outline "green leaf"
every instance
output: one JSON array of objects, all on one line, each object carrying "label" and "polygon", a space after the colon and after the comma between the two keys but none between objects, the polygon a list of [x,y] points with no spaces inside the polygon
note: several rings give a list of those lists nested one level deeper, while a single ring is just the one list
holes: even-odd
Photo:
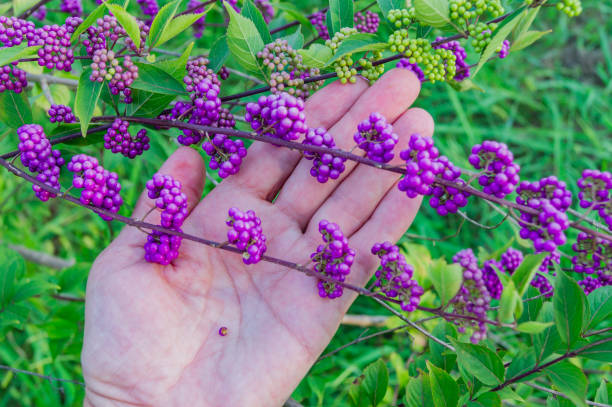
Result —
[{"label": "green leaf", "polygon": [[401,9],[406,7],[406,1],[404,0],[377,0],[377,3],[384,17],[387,17],[390,10],[397,9]]},{"label": "green leaf", "polygon": [[177,80],[182,83],[183,78],[186,74],[186,65],[191,54],[194,44],[192,41],[186,48],[182,54],[178,58],[169,60],[160,61],[155,64],[156,67],[160,69],[173,76]]},{"label": "green leaf", "polygon": [[297,52],[302,56],[304,64],[309,67],[316,68],[322,68],[326,66],[328,61],[332,58],[333,52],[330,48],[324,45],[315,43],[311,45],[308,49],[301,49]]},{"label": "green leaf", "polygon": [[609,382],[608,384],[605,379],[602,379],[597,391],[595,397],[594,401],[598,403],[605,404],[609,404],[612,400],[612,386]]},{"label": "green leaf", "polygon": [[504,366],[502,361],[499,356],[489,349],[483,346],[459,342],[451,337],[450,340],[456,348],[457,356],[457,360],[460,366],[475,377],[484,384],[490,386],[495,386],[501,384],[504,379]]},{"label": "green leaf", "polygon": [[0,305],[4,305],[10,302],[15,292],[16,282],[23,274],[25,269],[25,262],[21,255],[15,251],[4,246],[0,246]]},{"label": "green leaf", "polygon": [[281,10],[285,12],[300,23],[301,26],[306,28],[313,33],[315,31],[309,19],[305,17],[301,10],[298,9],[294,4],[288,3],[281,3],[283,2],[274,4],[274,5],[277,10]]},{"label": "green leaf", "polygon": [[446,305],[458,292],[463,282],[462,271],[461,266],[457,264],[447,264],[444,259],[438,259],[431,262],[428,274],[437,293],[438,293],[442,305]]},{"label": "green leaf", "polygon": [[423,407],[434,406],[432,392],[431,394],[430,380],[427,374],[421,372],[419,377],[411,379],[406,388],[406,394],[405,398],[406,402],[406,407]]},{"label": "green leaf", "polygon": [[210,60],[209,64],[209,68],[216,72],[221,68],[227,59],[229,55],[229,50],[227,42],[227,36],[223,35],[216,40],[213,44],[210,51],[209,56]]},{"label": "green leaf", "polygon": [[353,27],[354,21],[354,8],[353,0],[329,0],[329,4],[328,17],[330,18],[331,28],[330,37],[331,37],[342,28],[347,27]]},{"label": "green leaf", "polygon": [[534,321],[529,321],[519,324],[516,328],[517,331],[530,334],[538,334],[542,332],[549,327],[553,325],[552,321],[547,323]]},{"label": "green leaf", "polygon": [[84,32],[97,21],[97,19],[102,17],[106,9],[105,4],[103,3],[93,10],[81,24],[76,28],[71,37],[71,43],[74,44],[78,41],[79,36]]},{"label": "green leaf", "polygon": [[17,289],[13,298],[15,302],[21,301],[34,296],[40,295],[46,292],[53,290],[53,291],[58,290],[60,286],[51,283],[47,281],[41,280],[32,280],[21,284]]},{"label": "green leaf", "polygon": [[583,372],[578,367],[567,361],[561,361],[544,369],[549,378],[558,390],[567,395],[570,400],[574,402],[576,406],[582,407],[586,407],[585,396],[586,398],[587,380]]},{"label": "green leaf", "polygon": [[417,20],[426,25],[440,28],[445,26],[450,23],[449,2],[448,0],[414,0],[413,3],[415,10]]},{"label": "green leaf", "polygon": [[0,94],[0,122],[11,128],[16,129],[23,125],[32,123],[32,115],[31,106],[24,92],[18,94],[14,92],[4,92]]},{"label": "green leaf", "polygon": [[[520,319],[519,322],[523,322],[536,320],[542,306],[543,302],[542,298],[537,296],[541,295],[538,289],[532,286],[530,286],[525,294],[524,299],[530,298],[529,302],[524,300],[525,312]],[[538,298],[530,299],[534,297],[538,297]]]},{"label": "green leaf", "polygon": [[153,65],[136,62],[135,65],[138,66],[138,77],[131,86],[131,88],[157,93],[171,95],[187,95],[182,83],[180,82],[171,75],[163,70]]},{"label": "green leaf", "polygon": [[111,11],[116,18],[119,24],[123,27],[134,44],[136,49],[140,49],[141,42],[140,33],[140,28],[137,19],[129,13],[122,7],[118,5],[105,3],[106,7]]},{"label": "green leaf", "polygon": [[[437,366],[449,372],[454,366],[456,362],[456,355],[447,351],[447,349],[442,345],[430,338],[429,341],[430,354],[431,362]],[[448,342],[448,337],[457,338],[457,330],[455,325],[447,323],[446,321],[442,321],[436,325],[436,326],[431,333],[435,337],[445,342]]]},{"label": "green leaf", "polygon": [[178,8],[182,1],[180,0],[175,0],[163,6],[159,11],[152,23],[150,29],[149,35],[147,38],[147,45],[152,48],[158,45],[158,43],[169,24],[176,14]]},{"label": "green leaf", "polygon": [[580,355],[589,359],[612,363],[612,341],[608,341],[592,347],[584,351],[580,352]]},{"label": "green leaf", "polygon": [[[451,87],[457,91],[461,92],[465,92],[471,90],[476,90],[482,92],[484,92],[484,90],[470,79],[464,79],[460,81],[458,81],[452,80],[448,82]],[[489,256],[493,258],[493,255]]]},{"label": "green leaf", "polygon": [[427,361],[426,363],[430,374],[430,383],[434,404],[437,407],[456,407],[459,399],[459,386],[451,376],[446,372]]},{"label": "green leaf", "polygon": [[520,21],[520,14],[523,12],[524,6],[518,9],[509,16],[498,28],[495,32],[489,43],[482,53],[478,64],[473,72],[472,78],[476,76],[476,75],[482,67],[501,45],[506,38],[513,30]]},{"label": "green leaf", "polygon": [[89,78],[91,73],[91,69],[85,69],[82,73],[79,79],[75,100],[75,107],[74,111],[75,115],[79,119],[81,126],[81,132],[84,138],[86,136],[87,128],[88,128],[101,92],[104,82],[91,81]]},{"label": "green leaf", "polygon": [[513,316],[517,307],[518,303],[520,303],[520,297],[518,294],[513,281],[508,281],[504,286],[500,300],[500,307],[498,311],[498,321],[506,323],[510,323],[514,321],[514,317]]},{"label": "green leaf", "polygon": [[[536,355],[536,360],[539,362],[543,360],[558,349],[562,343],[557,328],[552,326],[545,329],[542,333],[538,334],[533,337],[533,345]],[[538,322],[553,322],[553,315],[554,313],[552,303],[546,301],[543,305],[538,316]]]},{"label": "green leaf", "polygon": [[170,40],[175,37],[194,24],[198,20],[204,16],[205,16],[209,9],[215,5],[211,4],[204,12],[196,14],[186,14],[177,16],[171,20],[162,33],[157,43],[157,47],[158,46]]},{"label": "green leaf", "polygon": [[612,286],[605,286],[597,289],[590,293],[587,297],[588,302],[591,313],[590,319],[588,320],[587,329],[595,329],[599,323],[607,319],[612,313]]},{"label": "green leaf", "polygon": [[[508,386],[502,389],[497,391],[497,393],[502,399],[507,401],[510,400],[514,400],[519,402],[520,403],[525,403],[525,400]],[[523,404],[517,404],[520,405],[525,405]]]},{"label": "green leaf", "polygon": [[554,320],[562,341],[567,344],[569,348],[580,336],[584,320],[585,309],[588,305],[583,291],[579,285],[563,271],[559,270],[555,284],[555,295],[553,296]]},{"label": "green leaf", "polygon": [[468,402],[467,407],[502,407],[502,401],[500,397],[497,393],[491,392],[486,392],[478,396],[476,400]]},{"label": "green leaf", "polygon": [[38,0],[13,0],[12,5],[13,3],[13,15],[17,16],[21,14],[33,6],[37,3],[38,3]]},{"label": "green leaf", "polygon": [[133,102],[127,106],[127,114],[130,115],[140,117],[155,117],[168,107],[171,102],[176,98],[176,95],[168,95],[149,92],[136,89],[132,93]]},{"label": "green leaf", "polygon": [[227,6],[226,9],[230,17],[227,34],[227,44],[231,53],[239,64],[250,72],[260,72],[261,69],[256,58],[257,53],[263,49],[264,45],[263,41],[253,22],[238,14],[231,6]]},{"label": "green leaf", "polygon": [[253,22],[265,44],[272,43],[272,38],[268,26],[263,17],[260,11],[251,0],[244,0],[242,8],[240,14]]},{"label": "green leaf", "polygon": [[333,57],[327,62],[327,66],[331,65],[334,62],[344,56],[360,52],[369,51],[381,51],[387,49],[388,44],[386,43],[379,42],[379,38],[374,34],[362,33],[356,33],[343,40]]},{"label": "green leaf", "polygon": [[365,391],[372,406],[377,406],[383,399],[387,390],[388,380],[388,371],[385,363],[381,360],[377,360],[377,361],[369,365],[364,372],[365,377],[362,384]]},{"label": "green leaf", "polygon": [[512,275],[512,279],[519,295],[521,298],[527,290],[538,268],[547,254],[545,253],[541,253],[539,254],[527,254],[519,266]]},{"label": "green leaf", "polygon": [[513,42],[510,48],[510,52],[518,51],[527,47],[531,45],[538,40],[544,36],[552,32],[552,30],[548,30],[546,31],[528,31],[524,33]]},{"label": "green leaf", "polygon": [[[524,353],[521,353],[513,358],[510,364],[507,369],[507,378],[513,378],[525,373],[533,369],[536,364],[536,360],[534,352],[529,350]],[[530,380],[534,378],[534,376],[530,376],[524,380]]]},{"label": "green leaf", "polygon": [[539,5],[538,7],[532,8],[528,8],[525,13],[523,13],[520,19],[513,32],[514,40],[515,41],[523,34],[528,31],[540,9]]},{"label": "green leaf", "polygon": [[283,39],[287,40],[288,44],[295,50],[299,50],[303,47],[304,41],[304,37],[302,33],[301,32],[301,26],[297,26],[296,30],[291,34],[286,36],[282,37]]},{"label": "green leaf", "polygon": [[40,46],[34,46],[28,47],[27,43],[23,42],[17,46],[6,48],[0,48],[0,66],[8,65],[10,63],[23,58],[28,58],[33,57],[37,55],[37,51],[42,47]]},{"label": "green leaf", "polygon": [[[1,4],[0,7],[0,15],[6,15],[11,8],[12,8],[12,4],[11,3],[7,3],[5,4]],[[14,15],[17,13],[13,13]]]}]

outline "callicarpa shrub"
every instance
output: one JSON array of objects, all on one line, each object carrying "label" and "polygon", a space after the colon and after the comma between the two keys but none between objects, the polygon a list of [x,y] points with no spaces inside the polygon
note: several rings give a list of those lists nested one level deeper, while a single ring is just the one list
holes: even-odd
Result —
[{"label": "callicarpa shrub", "polygon": [[[303,294],[328,307],[339,307],[354,294],[375,300],[405,324],[379,331],[375,336],[406,328],[428,340],[428,345],[412,343],[415,352],[399,366],[409,365],[394,391],[386,392],[389,374],[383,362],[373,364],[350,385],[350,405],[381,405],[430,406],[481,406],[522,405],[532,394],[550,398],[548,405],[558,405],[561,397],[576,405],[611,405],[612,390],[606,380],[586,382],[585,369],[603,374],[612,353],[612,174],[604,168],[582,168],[576,186],[550,173],[530,180],[521,175],[522,153],[490,133],[474,146],[462,141],[462,159],[426,134],[405,131],[395,118],[380,113],[375,100],[344,126],[321,123],[307,104],[317,90],[337,81],[343,86],[375,85],[381,75],[394,68],[411,71],[423,86],[443,81],[458,92],[478,88],[474,81],[485,63],[512,63],[512,56],[546,34],[531,27],[543,9],[573,17],[583,11],[579,0],[513,1],[510,9],[501,0],[379,0],[374,2],[338,0],[305,11],[283,1],[139,1],[133,3],[62,1],[58,10],[43,0],[24,9],[14,5],[0,7],[0,121],[8,130],[1,135],[15,147],[0,156],[1,167],[32,184],[35,196],[53,211],[65,200],[95,213],[105,222],[120,222],[144,235],[138,258],[153,273],[180,277],[185,241],[237,257],[250,280],[256,280],[263,264],[272,263],[289,273],[305,273],[311,286]],[[489,254],[486,242],[464,241],[462,250],[446,252],[446,259],[427,260],[407,241],[390,242],[385,230],[371,236],[371,251],[356,250],[355,231],[341,227],[342,220],[325,215],[302,227],[314,232],[301,264],[268,247],[279,238],[269,212],[244,207],[242,202],[224,202],[224,218],[207,217],[205,230],[183,225],[197,202],[179,180],[159,169],[162,138],[193,149],[208,160],[209,193],[251,166],[244,164],[250,145],[275,145],[266,159],[275,160],[279,151],[293,150],[306,160],[307,181],[335,191],[355,165],[367,169],[372,191],[380,189],[371,173],[397,179],[392,191],[407,208],[424,199],[439,218],[494,229],[467,215],[470,208],[498,210],[517,233],[504,246]],[[41,294],[38,286],[3,291],[0,314],[15,302]],[[150,211],[139,218],[127,218],[142,188]],[[74,98],[55,103],[49,84],[72,87]],[[49,98],[44,114],[33,111],[31,100]],[[318,109],[338,109],[333,99],[319,102]],[[221,325],[216,336],[232,338],[233,330]],[[113,172],[118,163],[129,163],[132,173]],[[287,296],[271,287],[261,297]],[[211,40],[204,34],[218,27],[224,32]],[[223,230],[221,242],[203,231]],[[137,175],[148,170],[147,183],[139,186]],[[364,269],[371,268],[370,282],[363,285]],[[104,149],[115,155],[103,162]]]}]

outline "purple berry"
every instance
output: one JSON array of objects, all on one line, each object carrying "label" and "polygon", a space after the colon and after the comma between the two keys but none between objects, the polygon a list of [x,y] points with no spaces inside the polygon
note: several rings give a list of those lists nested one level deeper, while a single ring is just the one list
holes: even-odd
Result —
[{"label": "purple berry", "polygon": [[262,230],[260,218],[257,217],[254,211],[250,210],[243,212],[234,207],[229,209],[227,222],[225,223],[232,228],[227,233],[227,238],[229,242],[235,245],[239,250],[243,251],[243,262],[248,265],[258,263],[267,249],[266,244],[266,238]]},{"label": "purple berry", "polygon": [[[440,184],[436,184],[432,190],[432,195],[429,201],[431,207],[435,209],[440,216],[444,216],[450,213],[457,213],[458,209],[467,206],[469,194],[457,188]],[[437,161],[443,166],[443,171],[437,175],[445,180],[454,182],[465,186],[465,182],[460,178],[461,174],[461,170],[448,160],[447,156],[440,156]]]},{"label": "purple berry", "polygon": [[408,58],[403,58],[398,61],[396,67],[399,68],[407,69],[415,73],[420,81],[423,82],[425,79],[425,75],[421,68],[419,67],[418,63],[411,63]]},{"label": "purple berry", "polygon": [[326,16],[324,12],[319,11],[311,15],[310,20],[311,23],[317,31],[318,37],[325,40],[329,40],[330,38],[325,20],[326,20]]},{"label": "purple berry", "polygon": [[354,135],[354,140],[361,149],[365,151],[369,159],[382,163],[386,163],[392,160],[394,156],[393,150],[399,139],[398,135],[393,132],[393,128],[391,124],[387,123],[386,119],[379,113],[371,113],[368,118],[358,124],[357,131]]},{"label": "purple berry", "polygon": [[400,158],[406,161],[406,170],[404,178],[399,182],[398,187],[400,191],[404,191],[408,197],[413,198],[419,195],[430,195],[433,189],[432,187],[437,175],[441,173],[444,168],[442,163],[438,161],[439,150],[434,146],[433,138],[428,137],[424,137],[418,134],[412,134],[409,141],[409,148],[400,152]]},{"label": "purple berry", "polygon": [[63,105],[57,105],[53,104],[48,111],[48,115],[50,116],[50,123],[73,123],[77,121],[70,107]]},{"label": "purple berry", "polygon": [[514,157],[508,148],[506,144],[488,140],[486,140],[481,144],[473,146],[471,155],[469,157],[470,164],[477,170],[483,170],[478,180],[485,193],[494,195],[499,198],[503,198],[507,195],[513,192],[514,188],[519,181],[519,173],[520,169],[519,165],[513,162]]},{"label": "purple berry", "polygon": [[578,195],[580,208],[592,208],[592,210],[597,211],[599,215],[608,226],[609,229],[612,230],[612,173],[607,171],[602,171],[587,169],[583,171],[582,176],[577,182],[580,191]]},{"label": "purple berry", "polygon": [[354,18],[354,26],[359,32],[370,33],[377,33],[380,21],[379,15],[375,13],[368,10],[364,13],[360,12],[355,13]]},{"label": "purple berry", "polygon": [[[329,179],[337,179],[345,169],[344,163],[347,159],[337,157],[330,153],[321,153],[304,151],[304,157],[308,160],[313,160],[313,165],[310,171],[311,175],[316,178],[318,182],[325,183]],[[331,149],[335,148],[335,143],[333,137],[323,126],[315,129],[310,128],[303,142],[304,145],[311,145],[319,147],[325,147]]]},{"label": "purple berry", "polygon": [[1,93],[7,90],[17,93],[21,93],[28,84],[26,74],[26,72],[17,68],[14,64],[8,64],[10,65],[0,66],[0,93]]},{"label": "purple berry", "polygon": [[250,123],[252,129],[259,135],[272,137],[290,141],[296,140],[306,133],[307,129],[305,121],[304,102],[300,99],[283,92],[279,93],[260,97],[256,103],[252,102],[247,104],[245,116],[245,120]]},{"label": "purple berry", "polygon": [[211,158],[209,165],[212,170],[219,169],[218,173],[221,178],[225,178],[238,172],[243,159],[247,156],[247,151],[242,140],[233,140],[224,134],[215,134],[213,138],[203,143],[202,148]]}]

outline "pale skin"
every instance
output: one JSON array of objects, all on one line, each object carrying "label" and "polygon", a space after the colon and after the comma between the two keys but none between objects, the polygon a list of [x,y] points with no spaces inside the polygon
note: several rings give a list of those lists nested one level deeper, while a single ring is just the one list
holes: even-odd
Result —
[{"label": "pale skin", "polygon": [[[135,228],[125,227],[115,241],[99,255],[91,270],[87,286],[84,341],[82,364],[86,388],[86,406],[281,406],[326,347],[356,295],[347,289],[341,299],[320,299],[314,277],[267,262],[246,266],[239,255],[183,239],[179,257],[167,267],[145,262],[143,246],[147,235]],[[188,198],[190,214],[183,226],[183,232],[222,242],[226,240],[228,208],[253,209],[260,218],[268,241],[268,255],[301,264],[308,264],[309,256],[322,241],[317,227],[321,218],[338,223],[357,255],[347,282],[363,286],[377,267],[377,258],[369,253],[373,243],[398,240],[411,224],[421,203],[419,199],[408,199],[397,187],[398,175],[348,161],[341,178],[321,185],[309,173],[311,164],[297,152],[257,142],[251,147],[239,173],[225,180],[200,202],[206,169],[198,151],[181,146],[158,170],[179,180]],[[392,69],[371,87],[362,79],[351,85],[331,84],[315,94],[306,102],[307,126],[328,128],[338,147],[349,151],[354,145],[352,136],[359,122],[376,110],[392,122],[400,140],[397,150],[406,148],[411,133],[432,136],[434,125],[431,116],[422,109],[411,107],[421,89],[418,79],[408,70]],[[142,195],[131,217],[140,218],[148,213],[154,202]],[[154,223],[159,221],[158,213],[153,211],[145,220]],[[219,335],[219,328],[227,326],[227,336]],[[392,163],[402,164],[397,155]]]}]

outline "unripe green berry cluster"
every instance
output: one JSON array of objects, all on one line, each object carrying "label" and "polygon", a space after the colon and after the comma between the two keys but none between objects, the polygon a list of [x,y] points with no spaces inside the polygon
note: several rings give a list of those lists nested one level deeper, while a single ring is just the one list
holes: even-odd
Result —
[{"label": "unripe green berry cluster", "polygon": [[390,10],[387,17],[391,24],[398,28],[402,28],[407,27],[416,19],[416,15],[414,7],[411,7],[407,9],[396,9]]},{"label": "unripe green berry cluster", "polygon": [[450,17],[454,22],[463,23],[482,15],[487,12],[494,18],[501,16],[505,12],[504,8],[499,0],[450,0],[449,6],[450,10]]},{"label": "unripe green berry cluster", "polygon": [[336,53],[338,48],[342,42],[344,40],[348,37],[359,32],[356,29],[351,27],[344,27],[339,31],[334,34],[333,38],[326,40],[325,45],[330,48],[331,48],[334,54]]},{"label": "unripe green berry cluster", "polygon": [[370,84],[374,83],[384,72],[384,65],[382,64],[375,66],[373,65],[372,60],[377,60],[382,58],[382,52],[378,51],[373,53],[373,59],[363,58],[358,61],[359,65],[364,67],[360,74],[368,80]]},{"label": "unripe green berry cluster", "polygon": [[472,45],[477,53],[481,53],[491,41],[492,33],[496,28],[498,24],[487,24],[482,22],[478,22],[480,23],[470,25],[468,28],[468,32],[472,40]]},{"label": "unripe green berry cluster", "polygon": [[[332,64],[338,77],[343,84],[348,82],[355,83],[356,81],[357,70],[353,66],[354,62],[350,55],[344,55]],[[343,27],[339,32],[335,33],[333,37],[325,42],[326,46],[332,49],[333,53],[335,54],[343,40],[352,35],[358,32],[355,28]]]},{"label": "unripe green berry cluster", "polygon": [[582,6],[580,0],[562,0],[557,3],[556,8],[566,14],[567,16],[572,17],[578,16],[582,11]]},{"label": "unripe green berry cluster", "polygon": [[396,31],[390,36],[389,41],[391,51],[404,53],[411,64],[418,64],[427,79],[432,82],[452,80],[456,73],[456,57],[451,50],[443,49],[434,49],[429,41],[424,38],[408,38],[408,30],[402,29]]}]

